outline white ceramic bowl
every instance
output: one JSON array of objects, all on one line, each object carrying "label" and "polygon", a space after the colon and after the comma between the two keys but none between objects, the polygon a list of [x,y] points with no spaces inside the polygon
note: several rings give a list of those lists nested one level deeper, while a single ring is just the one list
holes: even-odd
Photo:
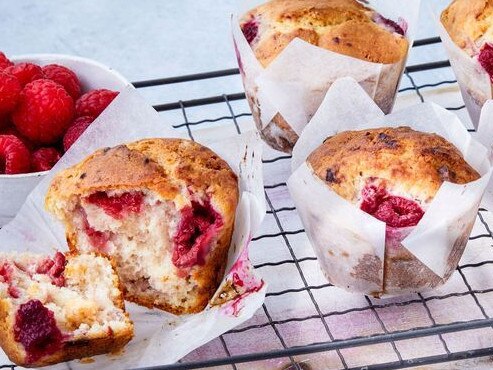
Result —
[{"label": "white ceramic bowl", "polygon": [[[31,62],[42,66],[50,64],[58,64],[67,67],[76,73],[81,83],[83,93],[93,89],[97,89],[104,88],[116,91],[120,91],[130,84],[122,75],[108,67],[98,62],[88,59],[75,56],[52,54],[31,54],[29,55],[22,55],[10,58],[14,63],[25,62]],[[35,173],[12,175],[0,175],[0,226],[4,225],[13,219],[28,195],[32,191],[45,175],[48,172],[39,172]]]}]

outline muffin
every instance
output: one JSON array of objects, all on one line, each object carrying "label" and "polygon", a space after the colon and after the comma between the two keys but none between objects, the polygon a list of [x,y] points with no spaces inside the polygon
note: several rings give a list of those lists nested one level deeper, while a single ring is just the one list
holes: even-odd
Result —
[{"label": "muffin", "polygon": [[161,309],[177,314],[193,313],[203,310],[214,293],[223,277],[232,236],[236,210],[239,194],[237,177],[227,163],[208,148],[192,141],[180,139],[148,139],[97,151],[78,164],[60,173],[54,178],[46,197],[46,207],[65,224],[67,240],[71,250],[81,253],[99,252],[112,257],[123,285],[125,298],[138,304]]},{"label": "muffin", "polygon": [[[407,25],[402,19],[398,23],[386,18],[355,0],[272,0],[246,13],[240,20],[240,26],[255,56],[263,68],[267,68],[294,38],[299,38],[311,44],[327,50],[363,61],[388,65],[403,62],[407,56],[409,43],[405,36]],[[258,128],[265,141],[274,148],[289,153],[299,137],[290,125],[279,113],[264,127],[260,119],[261,112],[257,99],[258,91],[249,89],[244,80],[247,97]],[[381,81],[359,81],[363,84],[379,85],[375,95],[375,101],[386,114],[392,109],[396,90],[403,67],[403,65]],[[385,81],[385,86],[380,85]]]},{"label": "muffin", "polygon": [[[449,50],[451,62],[463,90],[464,100],[469,101],[478,107],[471,116],[475,124],[477,124],[480,109],[487,99],[491,98],[491,81],[493,81],[493,2],[485,0],[455,0],[441,13],[441,22],[447,33],[454,45],[464,52],[470,59],[469,63],[473,63],[472,67],[467,66],[468,61],[462,61],[462,55],[458,55],[453,50]],[[490,78],[486,86],[482,86],[476,73],[485,73]]]},{"label": "muffin", "polygon": [[28,253],[0,253],[0,329],[3,333],[0,337],[0,344],[11,361],[23,367],[39,367],[120,350],[133,338],[133,325],[125,311],[123,296],[120,290],[119,281],[110,261],[106,258],[90,254],[84,255],[67,255],[57,252],[53,257]]},{"label": "muffin", "polygon": [[[343,132],[329,138],[307,158],[307,165],[319,179],[341,197],[386,224],[385,251],[383,266],[383,289],[370,292],[375,296],[417,291],[438,286],[448,279],[453,268],[442,279],[402,246],[401,242],[407,237],[422,218],[440,187],[445,181],[457,184],[465,184],[476,180],[481,177],[465,160],[457,148],[439,135],[415,131],[407,127],[383,128]],[[354,267],[351,275],[367,281],[377,281],[381,272],[382,260],[363,258]],[[455,241],[451,255],[450,265],[456,266],[461,256],[474,223],[467,223],[461,236]],[[326,270],[329,280],[337,282],[337,277]],[[332,256],[330,248],[328,259],[333,258],[332,263],[337,263],[338,256]]]}]

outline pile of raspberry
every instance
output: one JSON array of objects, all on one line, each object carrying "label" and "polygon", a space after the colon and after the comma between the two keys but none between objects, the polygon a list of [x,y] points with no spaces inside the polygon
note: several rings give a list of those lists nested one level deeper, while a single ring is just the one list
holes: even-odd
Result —
[{"label": "pile of raspberry", "polygon": [[0,51],[0,174],[17,174],[50,170],[60,158],[119,93],[105,89],[98,89],[82,94],[80,82],[76,74],[71,70],[61,65],[53,64],[42,66],[31,63],[13,63]]}]

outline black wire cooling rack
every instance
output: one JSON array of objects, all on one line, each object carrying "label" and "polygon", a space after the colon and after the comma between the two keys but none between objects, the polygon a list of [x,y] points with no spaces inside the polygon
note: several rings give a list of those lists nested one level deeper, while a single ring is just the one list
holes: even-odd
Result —
[{"label": "black wire cooling rack", "polygon": [[[487,340],[474,348],[461,348],[461,340],[478,336],[493,338],[493,318],[493,281],[478,285],[476,277],[472,283],[470,272],[493,267],[493,254],[459,266],[451,280],[456,280],[449,289],[439,289],[428,294],[416,294],[389,300],[378,300],[358,295],[357,304],[345,293],[325,281],[312,277],[318,269],[316,258],[307,247],[308,243],[295,209],[289,198],[285,181],[289,174],[290,156],[266,148],[263,159],[265,188],[268,213],[261,232],[253,238],[250,253],[255,267],[268,283],[271,274],[285,275],[285,284],[271,285],[261,310],[250,320],[190,354],[176,364],[156,367],[151,369],[195,369],[199,368],[238,369],[289,369],[364,368],[393,369],[463,360],[493,355],[493,342]],[[186,130],[191,140],[200,128],[218,127],[226,135],[235,135],[254,127],[243,92],[155,105],[156,110],[163,113],[177,130]],[[403,98],[412,96],[419,101],[425,101],[427,92],[435,88],[450,88],[460,98],[453,74],[449,71],[451,78],[418,85],[419,74],[431,70],[450,70],[450,63],[446,60],[407,66],[399,97]],[[135,82],[134,86],[139,89],[184,83],[200,83],[197,81],[239,75],[238,69],[225,70],[177,77]],[[487,252],[493,248],[493,236],[488,220],[493,226],[493,216],[485,209],[480,209],[468,250],[476,243],[487,244]],[[439,37],[414,41],[414,48],[440,43]],[[466,113],[461,99],[458,104],[447,109]],[[458,317],[454,313],[459,306],[472,314]],[[0,368],[15,368],[11,364]],[[326,302],[337,302],[335,306]],[[413,352],[414,347],[421,349]]]}]

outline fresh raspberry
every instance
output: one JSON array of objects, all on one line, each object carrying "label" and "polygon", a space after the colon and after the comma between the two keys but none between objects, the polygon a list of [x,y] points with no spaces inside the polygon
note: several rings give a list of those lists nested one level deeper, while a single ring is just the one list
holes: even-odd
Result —
[{"label": "fresh raspberry", "polygon": [[2,127],[0,131],[0,135],[13,135],[23,142],[23,143],[28,149],[31,152],[35,151],[38,147],[34,144],[28,139],[22,136],[9,119],[9,120],[6,127]]},{"label": "fresh raspberry", "polygon": [[245,23],[241,25],[241,28],[244,35],[248,43],[250,44],[254,41],[258,34],[258,25],[254,18]]},{"label": "fresh raspberry", "polygon": [[109,105],[118,94],[118,92],[113,91],[105,89],[100,89],[98,90],[93,90],[83,95],[77,100],[76,105],[76,113],[77,117],[86,116],[90,116],[95,117],[99,116],[104,109]]},{"label": "fresh raspberry", "polygon": [[27,84],[21,92],[18,105],[12,115],[12,119],[14,124],[21,134],[37,144],[51,144],[56,142],[62,137],[72,121],[74,114],[74,101],[62,86],[50,80],[44,79],[40,79]]},{"label": "fresh raspberry", "polygon": [[13,76],[2,71],[0,71],[0,115],[4,116],[14,110],[18,102],[22,88],[22,87],[17,78]]},{"label": "fresh raspberry", "polygon": [[15,317],[14,334],[15,341],[22,344],[27,354],[27,361],[32,363],[45,356],[50,355],[62,348],[63,344],[63,336],[57,325],[53,311],[44,306],[39,300],[32,300],[20,305]]},{"label": "fresh raspberry", "polygon": [[49,79],[63,86],[65,89],[74,100],[75,101],[80,97],[81,93],[81,89],[80,82],[76,74],[71,70],[63,66],[55,64],[50,64],[42,68],[45,78]]},{"label": "fresh raspberry", "polygon": [[19,81],[22,87],[35,80],[45,78],[41,67],[32,63],[20,63],[6,68],[5,67],[4,72],[8,73],[16,77]]},{"label": "fresh raspberry", "polygon": [[93,118],[88,116],[83,116],[76,119],[73,123],[68,129],[64,136],[63,141],[63,146],[65,153],[73,144],[91,124],[93,122]]},{"label": "fresh raspberry", "polygon": [[0,70],[4,70],[3,69],[13,65],[15,64],[9,60],[3,52],[0,52]]},{"label": "fresh raspberry", "polygon": [[29,172],[30,168],[30,152],[20,139],[12,135],[0,135],[0,173],[5,174],[16,174]]},{"label": "fresh raspberry", "polygon": [[53,147],[44,147],[35,151],[32,155],[31,168],[33,172],[38,172],[51,170],[51,169],[58,161],[62,157],[58,150]]},{"label": "fresh raspberry", "polygon": [[490,78],[493,83],[493,44],[489,43],[485,43],[478,56],[478,60],[482,67],[483,67],[490,77]]},{"label": "fresh raspberry", "polygon": [[142,210],[144,198],[143,194],[139,192],[127,192],[120,195],[110,196],[105,192],[96,192],[87,197],[86,199],[88,203],[96,205],[102,208],[106,214],[116,219],[120,219],[124,217],[125,214],[132,213],[138,213]]}]

